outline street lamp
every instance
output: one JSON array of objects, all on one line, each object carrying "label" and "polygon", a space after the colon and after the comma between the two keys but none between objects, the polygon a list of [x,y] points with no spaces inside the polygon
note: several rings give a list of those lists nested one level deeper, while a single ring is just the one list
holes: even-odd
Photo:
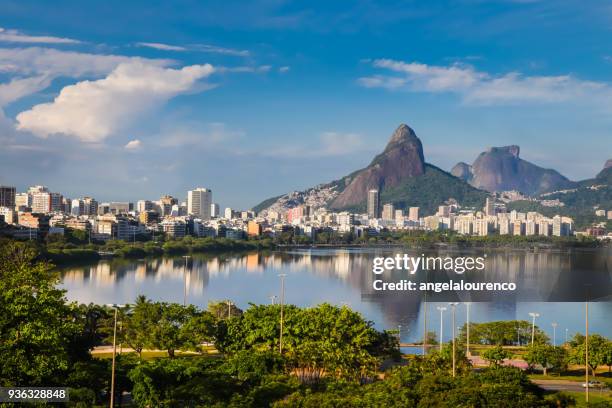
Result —
[{"label": "street lamp", "polygon": [[557,321],[550,324],[553,328],[553,346],[556,346],[556,329],[558,325]]},{"label": "street lamp", "polygon": [[275,305],[275,299],[277,299],[277,296],[275,295],[270,295],[271,303],[273,305]]},{"label": "street lamp", "polygon": [[403,326],[399,325],[398,326],[398,345],[401,341],[401,327]]},{"label": "street lamp", "polygon": [[565,342],[567,345],[568,341],[568,328],[565,328]]},{"label": "street lamp", "polygon": [[183,302],[184,306],[186,306],[187,300],[187,265],[188,259],[191,257],[188,255],[183,256],[183,257],[185,260],[183,278],[184,276],[184,297]]},{"label": "street lamp", "polygon": [[113,408],[114,404],[114,397],[115,375],[116,346],[117,324],[118,313],[118,309],[129,305],[117,304],[106,304],[106,306],[114,309],[114,314],[113,337],[113,348],[112,361],[111,380],[110,403],[110,408]]},{"label": "street lamp", "polygon": [[531,343],[532,347],[534,345],[535,333],[535,319],[541,315],[538,313],[533,312],[529,312],[529,316],[533,317],[532,318],[532,328]]},{"label": "street lamp", "polygon": [[466,322],[466,356],[469,357],[470,355],[470,310],[471,302],[465,302],[466,308],[466,317],[467,315]]},{"label": "street lamp", "polygon": [[284,290],[285,292],[284,284],[284,280],[287,275],[283,273],[282,273],[278,275],[280,277],[281,281],[281,291],[280,300],[281,304],[280,317],[280,332],[279,351],[282,356],[283,343],[282,345],[283,337],[283,329],[284,307]]},{"label": "street lamp", "polygon": [[442,350],[442,346],[443,340],[442,342],[443,336],[443,312],[448,309],[446,307],[438,306],[437,309],[438,310],[440,311],[440,329],[439,348],[440,353]]},{"label": "street lamp", "polygon": [[452,310],[452,374],[454,378],[456,374],[456,351],[455,328],[455,316],[456,306],[460,304],[456,302],[450,302],[449,305],[451,306]]},{"label": "street lamp", "polygon": [[228,319],[231,318],[231,306],[234,304],[229,300],[226,301],[226,302],[228,306]]}]

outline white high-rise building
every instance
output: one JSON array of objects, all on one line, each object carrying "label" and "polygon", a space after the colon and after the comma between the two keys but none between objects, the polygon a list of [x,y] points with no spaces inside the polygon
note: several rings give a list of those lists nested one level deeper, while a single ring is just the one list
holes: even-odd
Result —
[{"label": "white high-rise building", "polygon": [[201,219],[205,220],[209,220],[211,217],[212,191],[210,189],[202,188],[196,188],[196,189],[188,191],[187,207],[187,211],[189,215],[193,215]]},{"label": "white high-rise building", "polygon": [[220,208],[218,203],[212,203],[211,206],[211,217],[215,218],[220,216]]},{"label": "white high-rise building", "polygon": [[419,207],[410,207],[409,210],[409,220],[412,221],[418,221],[419,219]]},{"label": "white high-rise building", "polygon": [[232,208],[228,207],[224,209],[224,218],[228,219],[232,219],[233,217],[233,212]]}]

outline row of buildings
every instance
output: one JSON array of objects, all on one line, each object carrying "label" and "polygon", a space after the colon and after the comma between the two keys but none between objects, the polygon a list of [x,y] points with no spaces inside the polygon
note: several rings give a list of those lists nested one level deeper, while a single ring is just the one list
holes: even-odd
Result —
[{"label": "row of buildings", "polygon": [[478,211],[465,211],[457,204],[439,206],[437,212],[431,215],[421,215],[419,207],[397,208],[391,203],[381,205],[379,191],[370,189],[367,196],[367,209],[365,213],[340,212],[330,211],[323,207],[316,208],[306,205],[298,205],[283,211],[266,211],[258,215],[251,211],[238,211],[226,207],[222,213],[218,204],[214,203],[212,191],[206,188],[196,188],[187,192],[185,202],[167,194],[156,200],[140,200],[135,203],[125,202],[113,202],[101,203],[91,197],[68,199],[44,186],[31,187],[25,193],[16,193],[14,187],[0,186],[0,221],[10,225],[9,233],[15,236],[26,237],[49,234],[62,234],[65,228],[85,231],[92,240],[118,239],[129,240],[163,234],[173,237],[192,235],[202,237],[224,237],[238,239],[248,236],[271,235],[287,231],[312,237],[321,232],[351,233],[358,237],[366,235],[375,235],[384,230],[452,230],[465,235],[487,236],[492,234],[526,236],[532,235],[551,236],[568,236],[574,234],[573,219],[556,215],[550,218],[536,212],[506,212],[504,205],[496,202],[493,198],[488,198],[483,209]]}]

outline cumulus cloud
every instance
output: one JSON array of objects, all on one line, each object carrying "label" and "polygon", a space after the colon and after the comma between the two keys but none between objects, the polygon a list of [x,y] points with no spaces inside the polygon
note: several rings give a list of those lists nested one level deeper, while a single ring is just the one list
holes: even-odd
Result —
[{"label": "cumulus cloud", "polygon": [[16,30],[9,29],[5,29],[0,27],[0,41],[4,42],[21,43],[34,43],[57,44],[77,44],[82,42],[74,39],[57,37],[51,36],[37,36],[27,35],[20,32]]},{"label": "cumulus cloud", "polygon": [[74,137],[86,142],[99,142],[133,122],[141,115],[162,104],[174,96],[190,91],[197,85],[199,80],[207,77],[215,71],[210,64],[186,66],[180,69],[165,68],[138,61],[120,63],[107,77],[93,81],[83,81],[64,87],[54,101],[33,106],[30,110],[19,113],[16,118],[19,130],[27,130],[40,137],[44,138],[54,134],[63,134]]},{"label": "cumulus cloud", "polygon": [[122,63],[131,62],[140,62],[162,67],[170,65],[173,61],[166,59],[149,59],[138,57],[133,57],[76,52],[37,47],[30,47],[26,48],[0,48],[0,72],[14,77],[8,82],[0,85],[0,108],[25,96],[38,92],[47,88],[55,78],[62,77],[78,78],[87,77],[100,77],[106,75]]},{"label": "cumulus cloud", "polygon": [[130,150],[138,150],[142,147],[142,143],[140,140],[136,139],[129,141],[124,147],[125,149]]},{"label": "cumulus cloud", "polygon": [[405,89],[412,91],[438,93],[447,92],[460,94],[465,102],[476,104],[494,104],[520,102],[560,102],[574,100],[581,98],[591,98],[595,95],[608,98],[612,96],[612,89],[608,84],[578,79],[571,75],[551,76],[528,76],[513,72],[497,75],[479,71],[468,65],[456,64],[448,66],[435,66],[413,62],[406,62],[387,59],[379,59],[372,62],[373,67],[389,71],[393,74],[380,74],[360,78],[359,82],[362,86],[370,88],[383,88],[392,90]]}]

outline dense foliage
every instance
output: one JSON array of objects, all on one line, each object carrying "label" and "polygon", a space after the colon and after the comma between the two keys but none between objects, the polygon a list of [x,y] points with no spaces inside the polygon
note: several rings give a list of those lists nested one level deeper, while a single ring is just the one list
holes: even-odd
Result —
[{"label": "dense foliage", "polygon": [[[514,320],[510,321],[498,321],[478,323],[470,323],[470,344],[496,345],[501,345],[505,346],[514,345],[525,345],[531,343],[532,323],[524,320]],[[548,336],[539,327],[535,326],[535,343],[545,343],[549,341]],[[460,342],[465,343],[467,336],[467,327],[465,323],[461,328],[458,337]]]}]

